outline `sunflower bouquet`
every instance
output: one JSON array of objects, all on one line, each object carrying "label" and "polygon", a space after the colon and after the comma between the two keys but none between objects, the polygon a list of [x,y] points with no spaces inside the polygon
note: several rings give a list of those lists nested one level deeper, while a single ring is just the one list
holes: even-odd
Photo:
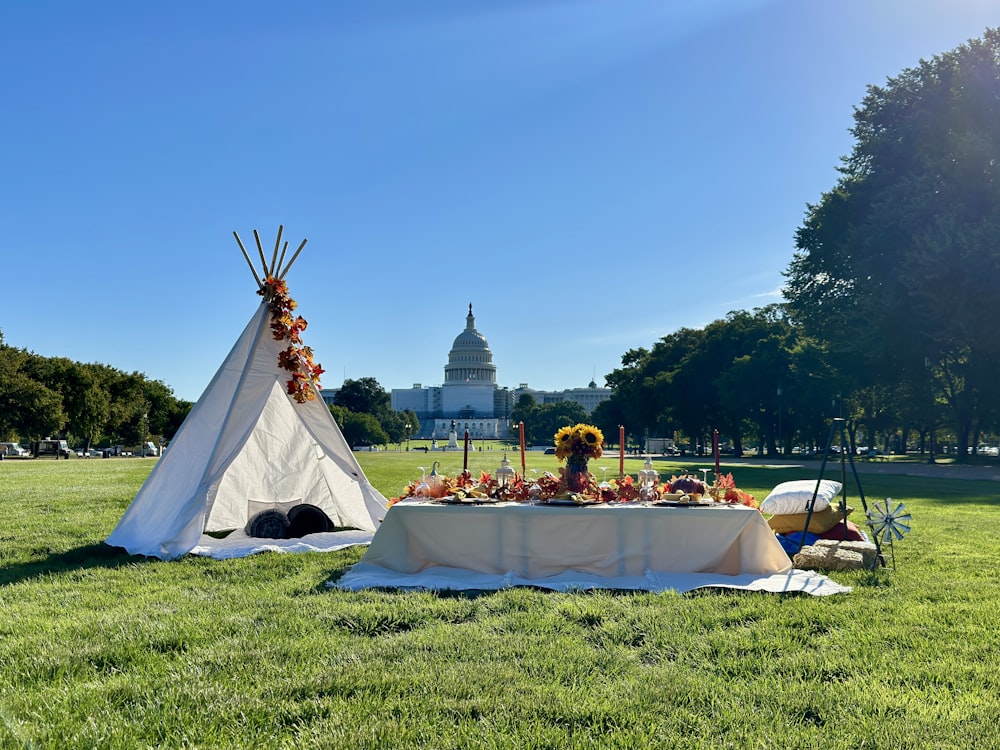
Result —
[{"label": "sunflower bouquet", "polygon": [[601,430],[594,426],[581,423],[561,428],[555,435],[556,457],[561,461],[566,460],[571,461],[575,459],[580,463],[585,463],[590,459],[601,458],[604,439]]},{"label": "sunflower bouquet", "polygon": [[566,461],[566,467],[562,471],[563,480],[570,492],[592,494],[597,487],[587,469],[587,463],[592,458],[598,458],[602,456],[603,434],[597,427],[583,423],[561,428],[554,436],[556,456],[559,461]]}]

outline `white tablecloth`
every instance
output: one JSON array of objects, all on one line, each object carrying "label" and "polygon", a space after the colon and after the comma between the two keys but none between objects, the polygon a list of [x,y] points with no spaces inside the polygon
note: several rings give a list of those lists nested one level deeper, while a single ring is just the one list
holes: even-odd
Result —
[{"label": "white tablecloth", "polygon": [[701,507],[658,507],[641,504],[570,507],[509,503],[493,505],[449,505],[430,503],[403,503],[389,509],[363,560],[402,573],[416,573],[430,566],[446,566],[497,574],[511,572],[526,578],[541,578],[572,569],[607,577],[643,575],[648,570],[683,572],[708,572],[734,575],[743,573],[766,574],[786,572],[792,565],[760,513],[744,506],[724,505]]},{"label": "white tablecloth", "polygon": [[440,589],[494,589],[517,585],[534,585],[551,588],[622,588],[658,591],[673,589],[687,591],[704,585],[774,591],[802,591],[819,595],[851,590],[818,574],[792,570],[789,559],[759,511],[744,506],[658,507],[641,504],[562,507],[509,504],[461,506],[406,501],[391,507],[362,560],[333,585],[350,590],[379,586]]}]

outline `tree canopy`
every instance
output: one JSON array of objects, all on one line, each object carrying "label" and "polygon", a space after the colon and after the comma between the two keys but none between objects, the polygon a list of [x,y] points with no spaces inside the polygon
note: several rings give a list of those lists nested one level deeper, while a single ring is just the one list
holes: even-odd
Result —
[{"label": "tree canopy", "polygon": [[[359,445],[384,445],[390,443],[400,443],[420,430],[420,422],[412,409],[399,412],[391,409],[391,396],[374,377],[363,377],[359,379],[346,379],[335,395],[333,413],[346,437],[350,431],[352,438],[347,441]],[[365,415],[372,419],[359,419],[356,415]]]},{"label": "tree canopy", "polygon": [[329,407],[349,446],[363,446],[384,445],[390,442],[388,435],[377,418],[373,414],[355,412],[335,404]]},{"label": "tree canopy", "polygon": [[170,439],[192,406],[190,402],[177,399],[169,387],[140,373],[126,373],[105,365],[75,362],[66,358],[41,356],[25,350],[3,345],[0,333],[0,437],[28,441],[49,436],[59,436],[87,448],[100,442],[134,445],[151,436]]},{"label": "tree canopy", "polygon": [[563,427],[588,421],[587,412],[579,403],[571,401],[562,401],[539,405],[530,394],[525,394],[530,398],[521,397],[511,413],[511,424],[525,423],[525,442],[530,445],[553,445],[555,433]]},{"label": "tree canopy", "polygon": [[813,336],[827,344],[832,364],[866,389],[897,382],[931,401],[946,405],[955,424],[959,458],[963,458],[986,413],[996,410],[995,373],[1000,362],[1000,328],[992,318],[1000,297],[1000,30],[988,30],[982,37],[906,70],[883,86],[871,86],[854,119],[855,148],[844,158],[839,182],[810,207],[796,235],[797,250],[788,269],[786,295],[792,316]]},{"label": "tree canopy", "polygon": [[829,377],[816,350],[801,339],[778,305],[747,311],[736,311],[702,329],[682,329],[661,339],[649,350],[639,348],[622,356],[623,366],[606,376],[615,393],[595,410],[594,419],[605,433],[617,422],[627,426],[633,437],[646,432],[655,436],[682,435],[696,444],[717,428],[737,454],[742,454],[744,435],[753,436],[758,444],[773,453],[779,441],[789,445],[793,435],[828,416],[828,410],[817,415],[810,402],[813,394],[810,384]]},{"label": "tree canopy", "polygon": [[356,413],[367,413],[379,417],[390,409],[390,396],[374,377],[363,377],[359,379],[346,379],[338,390],[334,398],[334,403]]}]

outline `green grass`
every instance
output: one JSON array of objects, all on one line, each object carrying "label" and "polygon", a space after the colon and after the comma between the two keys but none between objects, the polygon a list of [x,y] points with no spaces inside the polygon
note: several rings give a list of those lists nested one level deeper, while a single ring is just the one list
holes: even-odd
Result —
[{"label": "green grass", "polygon": [[[635,748],[639,747],[826,748],[979,748],[1000,746],[1000,643],[995,612],[1000,595],[994,552],[1000,494],[995,483],[880,475],[863,476],[866,497],[903,499],[914,514],[913,532],[896,548],[897,570],[833,574],[855,592],[828,598],[707,591],[689,594],[551,593],[524,588],[480,595],[338,591],[324,585],[363,555],[362,548],[327,554],[261,555],[226,562],[191,557],[170,563],[129,557],[102,544],[153,464],[151,459],[2,462],[0,475],[0,748],[266,747],[271,748]],[[365,471],[384,495],[396,495],[426,461],[423,453],[359,453]],[[739,485],[762,496],[775,484],[817,470],[734,468]],[[493,471],[503,454],[487,450],[470,455],[470,469]],[[555,470],[554,457],[529,453],[529,469]],[[461,467],[461,453],[449,454],[440,469],[450,474]],[[664,474],[682,466],[657,462]],[[617,471],[617,455],[602,463]]]}]

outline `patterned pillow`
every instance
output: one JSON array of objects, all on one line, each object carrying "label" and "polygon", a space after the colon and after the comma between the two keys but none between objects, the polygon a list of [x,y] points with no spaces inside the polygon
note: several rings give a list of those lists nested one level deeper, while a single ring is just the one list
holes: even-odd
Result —
[{"label": "patterned pillow", "polygon": [[251,537],[262,538],[283,539],[288,538],[289,522],[287,515],[278,509],[269,509],[258,512],[250,518],[245,528],[246,534]]}]

